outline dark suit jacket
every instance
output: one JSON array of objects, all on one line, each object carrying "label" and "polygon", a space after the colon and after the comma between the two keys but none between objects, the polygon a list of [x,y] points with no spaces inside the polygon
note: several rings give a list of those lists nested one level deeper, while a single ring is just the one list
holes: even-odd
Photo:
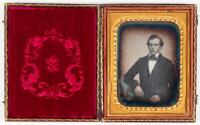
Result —
[{"label": "dark suit jacket", "polygon": [[175,70],[172,62],[168,59],[159,54],[158,60],[157,61],[151,74],[150,75],[148,65],[149,57],[147,56],[143,57],[138,60],[129,70],[125,75],[124,78],[124,82],[128,84],[131,84],[135,87],[133,87],[134,89],[137,85],[137,84],[133,78],[135,77],[135,75],[139,73],[140,83],[140,85],[144,92],[144,96],[142,98],[149,100],[151,96],[155,95],[159,95],[161,102],[164,102],[168,100],[172,96],[174,89],[176,75],[175,74]]}]

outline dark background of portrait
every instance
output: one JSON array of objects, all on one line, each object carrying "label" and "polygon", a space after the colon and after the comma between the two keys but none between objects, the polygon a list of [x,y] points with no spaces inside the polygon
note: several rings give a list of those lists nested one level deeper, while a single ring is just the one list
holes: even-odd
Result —
[{"label": "dark background of portrait", "polygon": [[[129,22],[121,25],[118,31],[118,37],[119,35],[118,44],[118,52],[119,50],[118,56],[118,99],[121,100],[119,95],[121,95],[119,93],[121,93],[119,88],[121,88],[119,84],[123,81],[123,77],[124,75],[139,58],[146,56],[149,54],[147,43],[149,37],[154,34],[158,36],[163,40],[164,44],[164,45],[161,51],[161,54],[172,61],[176,69],[177,75],[179,72],[179,41],[180,43],[178,29],[175,24],[170,23],[166,23],[154,22],[155,23],[147,22],[141,22],[133,23]],[[134,79],[135,79],[139,81],[139,74],[137,74]],[[175,84],[179,84],[179,78],[177,78],[177,83]],[[178,99],[175,99],[172,103],[174,104],[177,100]],[[179,98],[178,97],[178,91],[177,94],[176,98]]]}]

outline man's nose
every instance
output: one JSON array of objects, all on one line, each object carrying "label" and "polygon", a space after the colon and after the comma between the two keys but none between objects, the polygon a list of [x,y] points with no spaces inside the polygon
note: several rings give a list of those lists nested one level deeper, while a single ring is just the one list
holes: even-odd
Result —
[{"label": "man's nose", "polygon": [[152,45],[153,50],[156,46],[154,45]]}]

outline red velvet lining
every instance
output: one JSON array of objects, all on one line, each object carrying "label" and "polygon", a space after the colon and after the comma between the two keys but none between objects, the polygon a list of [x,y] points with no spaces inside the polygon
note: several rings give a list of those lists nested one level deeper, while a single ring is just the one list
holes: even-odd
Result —
[{"label": "red velvet lining", "polygon": [[8,43],[8,118],[84,118],[91,119],[96,118],[96,114],[97,110],[96,105],[96,63],[97,15],[96,7],[38,7],[10,5],[7,12],[8,36],[7,35]]}]

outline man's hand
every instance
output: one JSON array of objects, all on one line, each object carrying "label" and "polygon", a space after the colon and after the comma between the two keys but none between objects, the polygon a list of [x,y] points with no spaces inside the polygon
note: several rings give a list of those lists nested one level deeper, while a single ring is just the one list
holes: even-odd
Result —
[{"label": "man's hand", "polygon": [[157,95],[153,95],[150,99],[150,101],[155,103],[160,101],[160,97]]},{"label": "man's hand", "polygon": [[138,84],[135,89],[135,92],[136,96],[143,96],[144,94],[143,90],[142,89]]}]

